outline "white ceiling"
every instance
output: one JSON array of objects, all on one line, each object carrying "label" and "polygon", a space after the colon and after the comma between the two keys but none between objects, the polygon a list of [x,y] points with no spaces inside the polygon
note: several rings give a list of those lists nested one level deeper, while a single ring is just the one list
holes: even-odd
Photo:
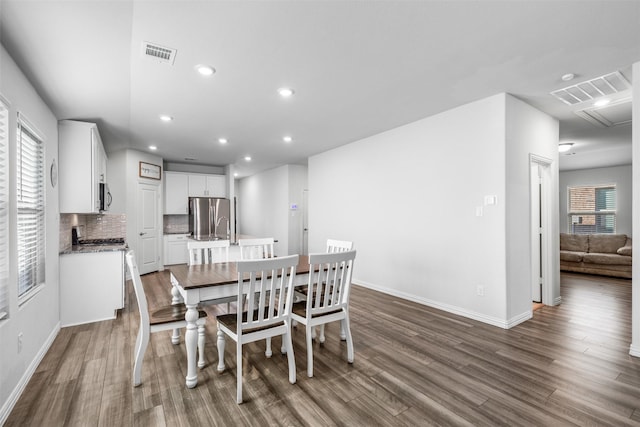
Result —
[{"label": "white ceiling", "polygon": [[[197,164],[223,165],[234,164],[242,176],[289,163],[304,164],[311,155],[501,92],[509,92],[560,120],[561,139],[574,141],[573,155],[560,157],[561,170],[631,164],[631,124],[602,129],[573,114],[572,109],[550,95],[551,91],[620,69],[630,79],[630,65],[640,60],[640,1],[494,1],[114,1],[0,0],[0,40],[59,119],[97,121],[108,153],[127,147],[147,151],[150,144],[158,145],[157,155],[176,163],[192,157]],[[173,66],[148,59],[140,54],[143,40],[178,50]],[[210,64],[218,71],[207,79],[194,72],[195,64]],[[276,90],[285,85],[297,91],[291,99],[281,99]],[[169,124],[159,121],[159,114],[169,114],[175,118]],[[559,77],[568,72],[577,76],[568,84]],[[225,136],[230,142],[223,147],[216,140]],[[291,144],[281,141],[285,134],[293,136]],[[246,155],[253,157],[249,164],[243,160]]]}]

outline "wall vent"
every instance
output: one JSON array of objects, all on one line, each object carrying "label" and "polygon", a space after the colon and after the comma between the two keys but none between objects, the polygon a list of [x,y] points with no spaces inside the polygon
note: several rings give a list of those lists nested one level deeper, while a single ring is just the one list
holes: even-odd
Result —
[{"label": "wall vent", "polygon": [[159,44],[147,42],[142,42],[142,53],[144,57],[157,60],[158,61],[172,65],[173,65],[175,60],[176,50],[171,48],[159,45]]},{"label": "wall vent", "polygon": [[593,79],[551,92],[551,95],[555,97],[564,103],[573,106],[585,102],[592,101],[600,97],[609,96],[631,89],[631,85],[627,80],[618,70],[614,72]]}]

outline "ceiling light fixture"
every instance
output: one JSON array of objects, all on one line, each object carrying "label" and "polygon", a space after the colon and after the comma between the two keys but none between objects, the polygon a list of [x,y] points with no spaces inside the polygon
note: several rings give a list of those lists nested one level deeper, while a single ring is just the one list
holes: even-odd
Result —
[{"label": "ceiling light fixture", "polygon": [[173,120],[173,117],[172,117],[168,115],[159,115],[160,119],[165,122],[169,122]]},{"label": "ceiling light fixture", "polygon": [[227,144],[228,142],[229,141],[225,138],[219,138],[218,141],[220,144]]},{"label": "ceiling light fixture", "polygon": [[210,76],[214,74],[216,70],[212,67],[207,65],[205,65],[200,64],[195,66],[195,68],[201,75],[206,76]]},{"label": "ceiling light fixture", "polygon": [[238,177],[239,175],[236,171],[234,174],[234,177]]},{"label": "ceiling light fixture", "polygon": [[570,81],[574,79],[575,77],[576,76],[572,73],[568,73],[563,75],[562,75],[561,79],[564,81]]},{"label": "ceiling light fixture", "polygon": [[294,94],[294,90],[290,88],[283,87],[278,89],[278,93],[284,98],[286,98],[290,97]]},{"label": "ceiling light fixture", "polygon": [[283,139],[283,141],[288,143],[292,142],[292,137],[290,136],[284,136]]},{"label": "ceiling light fixture", "polygon": [[573,144],[574,143],[563,143],[558,146],[558,150],[560,153],[564,153],[569,151],[572,148]]},{"label": "ceiling light fixture", "polygon": [[595,102],[594,105],[596,107],[601,107],[606,105],[610,103],[611,101],[610,99],[606,98],[604,99],[602,99]]},{"label": "ceiling light fixture", "polygon": [[251,157],[250,156],[246,156],[245,155],[244,160],[248,162],[251,161]]},{"label": "ceiling light fixture", "polygon": [[151,150],[157,150],[157,146],[153,145],[150,145],[148,148]]}]

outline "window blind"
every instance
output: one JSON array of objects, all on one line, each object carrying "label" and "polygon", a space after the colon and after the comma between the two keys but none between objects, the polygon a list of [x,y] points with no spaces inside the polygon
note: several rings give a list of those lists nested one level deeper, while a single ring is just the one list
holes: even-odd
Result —
[{"label": "window blind", "polygon": [[0,97],[0,231],[0,270],[0,321],[9,316],[8,299],[8,261],[8,193],[7,189],[8,181],[8,160],[7,156],[8,150],[8,107],[4,101]]},{"label": "window blind", "polygon": [[45,218],[44,211],[44,150],[42,140],[19,118],[18,122],[17,173],[17,221],[18,269],[18,292],[19,302],[27,299],[31,291],[44,282],[44,254],[45,250],[44,239]]},{"label": "window blind", "polygon": [[617,196],[615,183],[605,185],[583,186],[568,187],[569,219],[569,232],[575,234],[587,234],[598,233],[611,234],[616,232],[616,214]]}]

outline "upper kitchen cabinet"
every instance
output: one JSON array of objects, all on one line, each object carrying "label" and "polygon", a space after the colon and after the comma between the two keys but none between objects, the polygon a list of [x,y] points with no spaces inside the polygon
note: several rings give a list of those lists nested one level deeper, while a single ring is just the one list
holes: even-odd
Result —
[{"label": "upper kitchen cabinet", "polygon": [[188,187],[189,197],[219,197],[223,198],[226,197],[225,185],[226,181],[226,177],[223,175],[190,174],[189,174],[188,177]]},{"label": "upper kitchen cabinet", "polygon": [[60,190],[60,213],[100,213],[100,183],[107,184],[106,174],[107,158],[96,124],[92,123],[68,120],[63,120],[58,123],[59,139],[59,166],[58,171]]},{"label": "upper kitchen cabinet", "polygon": [[164,180],[165,190],[164,202],[165,206],[164,214],[168,215],[173,214],[188,214],[189,181],[189,175],[177,172],[165,172]]}]

